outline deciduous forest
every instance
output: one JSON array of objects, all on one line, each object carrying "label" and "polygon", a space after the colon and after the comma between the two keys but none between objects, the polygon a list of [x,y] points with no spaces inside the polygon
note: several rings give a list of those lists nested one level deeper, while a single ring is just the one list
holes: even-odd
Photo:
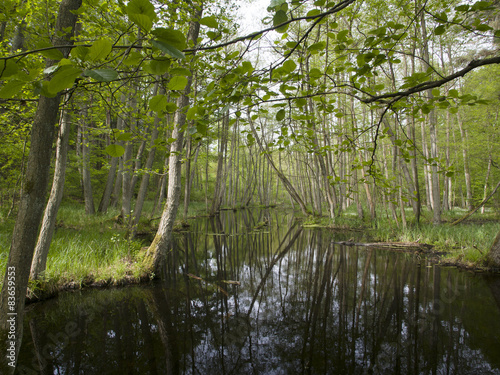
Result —
[{"label": "deciduous forest", "polygon": [[[89,248],[136,264],[132,278],[162,278],[175,233],[191,216],[215,216],[224,211],[254,207],[293,211],[311,226],[374,228],[392,233],[381,239],[419,241],[402,235],[426,226],[446,235],[451,226],[460,227],[462,238],[479,235],[473,244],[447,243],[450,247],[478,249],[478,263],[500,268],[499,197],[500,175],[500,1],[415,0],[385,1],[271,0],[249,33],[239,26],[245,20],[238,8],[252,9],[252,2],[161,0],[102,1],[98,0],[4,0],[0,6],[0,201],[0,269],[5,276],[1,296],[1,327],[7,331],[6,314],[17,313],[16,332],[21,332],[25,299],[52,281],[81,283],[91,273],[88,268],[78,272]],[[78,246],[80,239],[62,242],[65,235],[86,228],[95,244]],[[477,221],[489,223],[487,227],[469,225],[466,213]],[[113,269],[104,278],[112,278],[127,271]],[[15,270],[15,283],[9,283],[9,270]],[[106,254],[95,261],[103,265]]]}]

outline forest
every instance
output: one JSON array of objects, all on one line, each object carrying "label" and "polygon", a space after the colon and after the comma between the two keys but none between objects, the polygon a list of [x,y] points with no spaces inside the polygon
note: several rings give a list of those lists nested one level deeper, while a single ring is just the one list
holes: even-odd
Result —
[{"label": "forest", "polygon": [[[238,8],[252,9],[259,2],[134,0],[126,1],[76,0],[4,0],[0,18],[0,270],[4,276],[0,300],[1,328],[7,330],[6,315],[17,313],[16,332],[21,332],[25,301],[53,283],[81,283],[104,264],[103,279],[133,278],[146,280],[164,277],[166,260],[178,229],[189,228],[189,217],[214,215],[254,207],[295,212],[305,225],[338,228],[370,228],[378,230],[380,240],[424,242],[420,228],[438,232],[446,246],[475,251],[477,263],[500,268],[499,196],[497,190],[500,186],[500,1],[415,0],[387,1],[270,0],[249,31],[240,27],[247,17]],[[80,230],[91,242],[67,235]],[[460,232],[456,240],[448,233],[455,226]],[[473,224],[462,218],[470,212]],[[86,262],[88,247],[93,253]]]}]

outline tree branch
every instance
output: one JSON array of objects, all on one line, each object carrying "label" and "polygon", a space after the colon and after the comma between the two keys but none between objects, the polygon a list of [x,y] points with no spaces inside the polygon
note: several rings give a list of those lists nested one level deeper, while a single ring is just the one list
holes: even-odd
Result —
[{"label": "tree branch", "polygon": [[478,60],[472,60],[465,68],[443,78],[439,80],[425,82],[417,85],[407,90],[379,95],[367,99],[357,98],[362,102],[367,104],[375,102],[385,102],[385,99],[392,98],[396,100],[409,96],[413,94],[439,87],[460,77],[462,77],[469,72],[479,67],[494,64],[500,64],[500,56]]}]

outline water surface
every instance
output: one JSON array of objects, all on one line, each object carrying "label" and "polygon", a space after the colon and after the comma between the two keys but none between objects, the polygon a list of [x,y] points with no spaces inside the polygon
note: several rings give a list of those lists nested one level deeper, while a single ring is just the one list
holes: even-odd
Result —
[{"label": "water surface", "polygon": [[488,279],[452,269],[436,267],[415,255],[339,245],[333,242],[350,239],[354,233],[335,233],[325,230],[301,229],[292,216],[272,211],[243,211],[238,213],[226,212],[219,217],[193,221],[189,232],[178,234],[173,252],[169,252],[166,279],[160,283],[116,289],[64,293],[59,298],[30,306],[25,321],[23,341],[17,374],[390,374],[500,374],[500,279]]}]

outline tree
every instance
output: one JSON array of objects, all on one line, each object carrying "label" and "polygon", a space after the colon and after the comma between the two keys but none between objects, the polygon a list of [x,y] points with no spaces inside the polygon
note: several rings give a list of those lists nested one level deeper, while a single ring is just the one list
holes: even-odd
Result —
[{"label": "tree", "polygon": [[[48,182],[52,144],[55,125],[57,121],[61,94],[57,93],[53,98],[41,95],[39,100],[32,127],[31,144],[27,167],[25,188],[22,193],[11,245],[4,282],[0,298],[0,315],[3,319],[0,323],[0,331],[6,332],[11,326],[4,317],[15,315],[16,353],[19,351],[23,329],[23,314],[27,287],[35,245],[42,213],[45,205],[45,195]],[[77,18],[76,12],[82,4],[81,0],[61,0],[55,29],[54,46],[66,46],[71,45]],[[71,49],[65,48],[60,48],[62,56],[68,56]],[[48,69],[57,62],[50,59],[46,61]],[[15,272],[15,282],[9,279],[9,272]],[[6,345],[3,339],[1,345]]]}]

